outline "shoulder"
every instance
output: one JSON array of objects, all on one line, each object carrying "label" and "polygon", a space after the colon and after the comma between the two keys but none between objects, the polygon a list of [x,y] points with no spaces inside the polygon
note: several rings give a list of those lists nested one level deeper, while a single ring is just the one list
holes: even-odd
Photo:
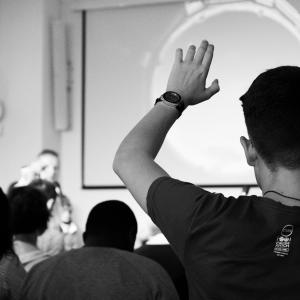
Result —
[{"label": "shoulder", "polygon": [[158,263],[151,259],[136,253],[133,253],[125,251],[120,250],[116,250],[115,255],[119,256],[128,266],[129,267],[133,269],[138,273],[143,274],[143,276],[149,276],[155,278],[168,278],[165,280],[170,280],[166,272]]},{"label": "shoulder", "polygon": [[68,259],[68,254],[70,254],[66,252],[53,256],[48,255],[50,254],[44,253],[44,257],[45,259],[33,267],[31,271],[29,272],[32,274],[47,272],[48,272],[53,269],[54,271],[57,267],[58,266],[62,266],[67,259]]},{"label": "shoulder", "polygon": [[151,185],[148,191],[147,198],[148,201],[154,200],[158,198],[170,199],[171,197],[175,199],[184,197],[187,198],[192,198],[196,199],[196,198],[205,196],[214,197],[215,193],[212,193],[190,182],[183,181],[170,177],[164,176],[166,177],[161,177],[155,180]]},{"label": "shoulder", "polygon": [[30,272],[30,277],[38,278],[42,278],[51,274],[53,276],[65,274],[64,277],[75,276],[71,274],[85,274],[89,270],[92,272],[97,272],[100,270],[108,270],[112,273],[123,270],[127,270],[126,273],[132,273],[133,269],[135,274],[143,276],[152,277],[158,276],[160,274],[164,274],[164,270],[155,262],[150,259],[146,258],[134,253],[117,249],[100,247],[84,247],[82,248],[68,251],[50,258],[36,265]]},{"label": "shoulder", "polygon": [[[187,215],[190,220],[195,213],[200,213],[204,215],[211,212],[217,212],[234,203],[237,199],[233,197],[225,197],[224,194],[211,192],[200,187],[192,183],[178,180],[170,177],[160,177],[153,182],[149,189],[147,197],[147,202],[149,215],[156,220],[160,214],[168,215],[169,217],[173,217],[175,214],[183,217]],[[171,206],[173,210],[169,210]],[[176,218],[170,218],[175,220]]]},{"label": "shoulder", "polygon": [[4,295],[5,291],[10,295],[9,299],[19,299],[21,288],[26,275],[26,273],[19,260],[17,256],[12,254],[8,254],[10,255],[6,255],[1,259],[0,264],[0,300],[2,295],[5,299]]}]

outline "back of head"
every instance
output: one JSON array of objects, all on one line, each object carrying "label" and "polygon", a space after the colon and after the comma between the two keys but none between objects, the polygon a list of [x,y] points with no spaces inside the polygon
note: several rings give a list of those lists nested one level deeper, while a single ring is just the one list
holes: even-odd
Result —
[{"label": "back of head", "polygon": [[134,214],[130,208],[123,202],[115,200],[110,200],[98,204],[92,209],[88,217],[86,225],[86,230],[84,234],[84,239],[87,246],[99,246],[114,247],[125,250],[132,251],[133,249],[137,231],[137,222]]},{"label": "back of head", "polygon": [[257,151],[271,170],[280,166],[291,170],[300,168],[300,93],[299,83],[300,81],[300,68],[295,66],[283,66],[268,70],[257,77],[252,84],[249,89],[240,99],[242,102],[245,119],[246,124],[250,138]]},{"label": "back of head", "polygon": [[49,212],[47,208],[47,197],[40,191],[30,186],[26,186],[22,187],[14,188],[11,192],[9,196],[9,202],[11,209],[12,222],[12,226],[13,234],[30,234],[35,233],[42,234],[47,227],[47,224],[49,216]]},{"label": "back of head", "polygon": [[0,187],[0,261],[3,256],[4,255],[11,251],[12,251],[12,235],[10,225],[10,212],[8,200]]},{"label": "back of head", "polygon": [[40,191],[46,196],[47,200],[47,206],[50,211],[55,203],[57,197],[59,193],[55,184],[49,181],[41,179],[36,179],[30,183],[30,186]]}]

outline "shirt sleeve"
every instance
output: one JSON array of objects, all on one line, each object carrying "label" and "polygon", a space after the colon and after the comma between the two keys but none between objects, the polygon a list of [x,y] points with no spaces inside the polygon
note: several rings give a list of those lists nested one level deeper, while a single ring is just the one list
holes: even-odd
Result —
[{"label": "shirt sleeve", "polygon": [[197,224],[201,223],[217,214],[222,208],[226,199],[222,194],[217,194],[209,192],[188,182],[184,182],[168,177],[160,177],[153,182],[148,191],[147,200],[148,213],[155,224],[159,227],[170,243],[181,260],[184,261],[184,254],[186,243],[192,229],[194,223],[196,218]]}]

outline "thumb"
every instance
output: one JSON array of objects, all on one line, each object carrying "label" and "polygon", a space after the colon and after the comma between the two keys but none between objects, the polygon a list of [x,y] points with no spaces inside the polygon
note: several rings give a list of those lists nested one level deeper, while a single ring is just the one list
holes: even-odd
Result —
[{"label": "thumb", "polygon": [[215,79],[212,83],[207,89],[206,87],[205,93],[206,99],[209,99],[210,98],[220,90],[218,79]]}]

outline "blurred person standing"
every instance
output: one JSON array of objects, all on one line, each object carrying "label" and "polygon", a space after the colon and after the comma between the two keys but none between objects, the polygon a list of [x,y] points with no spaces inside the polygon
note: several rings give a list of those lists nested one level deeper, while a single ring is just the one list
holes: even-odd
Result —
[{"label": "blurred person standing", "polygon": [[60,165],[59,156],[57,152],[53,150],[49,149],[43,149],[38,155],[36,160],[39,164],[39,168],[40,168],[39,172],[39,176],[41,179],[56,183],[58,183],[59,179],[59,171]]},{"label": "blurred person standing", "polygon": [[[51,230],[52,234],[59,231],[64,235],[64,245],[63,250],[69,250],[78,248],[82,246],[82,240],[80,231],[77,225],[72,218],[72,205],[70,200],[63,192],[59,181],[59,173],[60,165],[59,154],[55,151],[51,149],[43,149],[38,155],[36,162],[39,166],[39,178],[54,184],[57,196],[52,212],[52,216],[49,225],[52,229]],[[59,253],[57,245],[51,244],[51,240],[45,238],[51,233],[47,230],[43,236],[39,240],[39,244],[41,248],[53,254]]]}]

